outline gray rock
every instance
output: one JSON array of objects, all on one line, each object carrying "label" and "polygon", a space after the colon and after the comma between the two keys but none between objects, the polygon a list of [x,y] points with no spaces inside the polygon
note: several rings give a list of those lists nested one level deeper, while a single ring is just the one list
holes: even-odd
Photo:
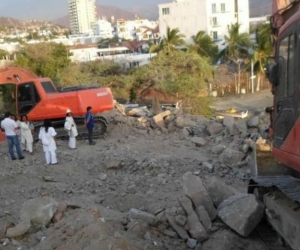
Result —
[{"label": "gray rock", "polygon": [[209,237],[208,236],[205,229],[201,223],[200,222],[198,218],[198,217],[195,212],[193,212],[188,216],[187,221],[189,230],[188,231],[192,237],[196,239],[200,242],[204,241],[205,240]]},{"label": "gray rock", "polygon": [[200,205],[204,206],[208,213],[209,213],[211,220],[215,219],[217,212],[208,193],[199,177],[195,176],[190,172],[188,172],[183,175],[183,185],[184,193],[192,200],[194,207],[198,207]]},{"label": "gray rock", "polygon": [[109,169],[120,169],[122,166],[121,161],[111,161],[106,163],[106,168]]},{"label": "gray rock", "polygon": [[235,231],[242,236],[247,237],[255,228],[261,220],[263,216],[264,212],[264,204],[256,199],[255,195],[251,194],[238,194],[233,196],[232,196],[227,199],[220,204],[218,208],[218,215],[222,221]]},{"label": "gray rock", "polygon": [[193,127],[197,125],[197,123],[196,122],[191,120],[190,118],[186,117],[185,117],[179,116],[181,117],[177,117],[176,122],[176,126],[180,128],[189,127]]},{"label": "gray rock", "polygon": [[190,238],[187,240],[187,245],[190,249],[194,249],[195,248],[197,244],[197,240]]},{"label": "gray rock", "polygon": [[209,125],[208,130],[211,136],[212,135],[218,134],[223,131],[223,125],[219,123],[215,122],[213,124]]},{"label": "gray rock", "polygon": [[191,140],[194,144],[195,142],[195,145],[199,147],[203,146],[207,144],[207,142],[204,138],[200,137],[192,137]]},{"label": "gray rock", "polygon": [[169,237],[172,238],[178,238],[178,236],[176,232],[172,230],[165,229],[162,231],[162,235],[163,233],[164,235]]},{"label": "gray rock", "polygon": [[229,148],[226,148],[221,154],[219,157],[219,161],[226,164],[234,164],[240,162],[243,157],[244,155],[245,154],[237,150]]},{"label": "gray rock", "polygon": [[189,238],[189,236],[183,227],[179,226],[171,216],[167,215],[166,215],[168,222],[171,228],[173,228],[174,231],[178,234],[180,238],[185,239],[185,240]]},{"label": "gray rock", "polygon": [[225,200],[231,196],[239,193],[237,190],[230,186],[226,184],[221,180],[217,178],[214,175],[206,180],[206,186],[205,184],[208,193],[210,196],[212,200],[214,205],[217,207]]},{"label": "gray rock", "polygon": [[203,165],[203,167],[207,169],[210,173],[213,173],[214,172],[214,168],[213,164],[212,164],[208,162],[204,162]]},{"label": "gray rock", "polygon": [[208,214],[208,213],[203,206],[199,205],[195,210],[195,212],[197,215],[199,220],[204,227],[207,232],[210,231],[212,225],[211,222],[210,218]]},{"label": "gray rock", "polygon": [[8,238],[15,238],[23,235],[27,233],[30,228],[31,227],[30,222],[26,221],[22,222],[21,222],[14,227],[10,228],[7,229],[6,236]]},{"label": "gray rock", "polygon": [[238,129],[239,133],[244,134],[248,133],[247,132],[247,128],[248,130],[246,122],[244,119],[238,119],[235,123],[235,127]]},{"label": "gray rock", "polygon": [[186,224],[187,220],[188,219],[184,216],[182,215],[177,215],[175,218],[176,223],[180,226],[184,226]]},{"label": "gray rock", "polygon": [[257,127],[259,124],[259,117],[257,116],[252,117],[251,119],[249,119],[247,123],[248,127],[253,128],[253,127]]},{"label": "gray rock", "polygon": [[187,197],[181,197],[179,198],[178,199],[179,203],[181,207],[185,213],[187,215],[191,214],[193,212],[193,208],[192,201]]},{"label": "gray rock", "polygon": [[216,145],[211,148],[211,152],[214,154],[221,154],[224,150],[226,147],[223,145]]},{"label": "gray rock", "polygon": [[129,212],[129,216],[130,218],[140,220],[145,222],[149,224],[150,225],[154,225],[156,222],[156,217],[153,215],[149,213],[136,209],[132,208]]},{"label": "gray rock", "polygon": [[58,203],[53,199],[49,197],[43,197],[41,198],[37,198],[26,201],[23,206],[21,210],[21,213],[20,218],[21,222],[30,222],[31,226],[37,228],[48,225],[50,221],[54,215],[57,209],[58,205]]}]

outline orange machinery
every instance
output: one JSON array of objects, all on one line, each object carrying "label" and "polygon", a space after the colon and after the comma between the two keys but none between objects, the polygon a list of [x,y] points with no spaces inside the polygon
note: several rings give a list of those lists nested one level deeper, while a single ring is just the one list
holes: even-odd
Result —
[{"label": "orange machinery", "polygon": [[[42,123],[44,119],[51,119],[54,125],[58,127],[64,123],[67,109],[71,109],[77,123],[82,125],[84,114],[85,116],[87,106],[93,106],[93,114],[99,114],[103,112],[111,110],[114,106],[112,93],[109,88],[101,88],[94,85],[86,86],[79,86],[69,87],[58,90],[58,89],[49,78],[41,78],[26,69],[11,67],[0,70],[0,86],[14,86],[9,88],[11,92],[9,95],[9,103],[15,106],[15,111],[18,116],[27,115],[30,121],[34,122],[35,127],[39,127]],[[103,117],[96,115],[96,135],[105,133],[106,129],[106,121]],[[0,140],[6,137],[0,134]]]}]

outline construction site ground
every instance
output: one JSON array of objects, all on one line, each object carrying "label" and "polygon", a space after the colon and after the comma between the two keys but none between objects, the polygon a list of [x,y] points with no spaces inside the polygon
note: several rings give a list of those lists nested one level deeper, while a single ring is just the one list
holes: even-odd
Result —
[{"label": "construction site ground", "polygon": [[[180,128],[171,133],[165,133],[159,129],[151,130],[144,130],[122,123],[109,123],[106,135],[102,138],[96,140],[96,145],[90,146],[86,140],[77,141],[77,150],[68,149],[67,141],[58,141],[57,154],[59,165],[45,165],[44,154],[40,142],[34,145],[34,155],[25,154],[25,160],[10,161],[6,142],[0,143],[0,249],[6,250],[15,249],[21,250],[28,249],[101,249],[106,250],[115,249],[191,249],[179,239],[174,239],[165,235],[161,236],[156,229],[143,227],[138,230],[124,230],[130,209],[134,208],[151,213],[156,210],[163,209],[171,213],[178,209],[178,197],[183,194],[182,185],[182,176],[187,172],[196,173],[204,180],[220,174],[216,171],[212,172],[202,170],[201,164],[212,160],[211,150],[210,146],[196,147],[194,143],[181,136]],[[59,202],[66,202],[69,208],[59,222],[52,224],[18,238],[10,239],[5,238],[5,229],[11,225],[17,225],[20,221],[20,214],[24,203],[31,199],[47,196]],[[206,241],[202,242],[201,249],[226,250],[261,250],[268,249],[260,238],[254,233],[247,237],[241,237],[223,224],[217,219],[213,224],[216,230]],[[114,242],[109,249],[93,247],[87,243],[83,244],[84,237],[89,237],[91,242],[97,239],[93,230],[85,229],[83,238],[74,239],[74,232],[70,232],[70,228],[76,231],[76,217],[89,223],[91,211],[99,211],[102,221],[109,224],[113,239],[124,239],[123,243],[117,248]],[[217,110],[225,110],[231,108],[253,111],[262,110],[267,106],[272,105],[272,96],[269,89],[258,93],[226,98],[214,98],[213,107]],[[234,177],[225,179],[226,184],[231,186],[240,192],[246,192],[248,182]],[[122,244],[134,244],[134,247],[124,248]],[[227,243],[224,247],[224,239]]]}]

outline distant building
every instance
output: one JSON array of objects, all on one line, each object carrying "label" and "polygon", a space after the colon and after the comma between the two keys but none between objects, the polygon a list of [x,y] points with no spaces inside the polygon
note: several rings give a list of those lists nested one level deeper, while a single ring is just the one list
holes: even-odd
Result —
[{"label": "distant building", "polygon": [[227,26],[231,24],[240,23],[240,33],[244,32],[249,33],[249,0],[176,0],[172,2],[159,5],[159,30],[162,37],[166,35],[167,26],[173,29],[178,28],[180,32],[185,35],[187,40],[196,35],[200,31],[205,31],[216,43],[217,41],[219,45],[223,43],[224,36],[228,34]]},{"label": "distant building", "polygon": [[116,22],[115,30],[116,32],[116,36],[123,39],[128,40],[150,40],[158,38],[158,33],[155,33],[158,23],[155,21],[150,21],[147,19],[141,19],[137,18],[134,20],[128,20],[118,19]]},{"label": "distant building", "polygon": [[93,34],[93,28],[94,26],[97,22],[96,9],[96,5],[95,0],[68,0],[69,10],[70,21],[71,31],[72,34],[87,34],[85,35]]},{"label": "distant building", "polygon": [[113,29],[111,23],[104,19],[99,19],[95,25],[94,28],[94,33],[95,35],[105,39],[106,38],[112,38],[114,36],[113,33]]}]

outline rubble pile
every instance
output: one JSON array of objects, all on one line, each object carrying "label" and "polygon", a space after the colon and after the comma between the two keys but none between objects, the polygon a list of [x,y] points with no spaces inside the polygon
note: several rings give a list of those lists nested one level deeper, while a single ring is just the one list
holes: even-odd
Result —
[{"label": "rubble pile", "polygon": [[263,112],[254,112],[244,119],[229,116],[216,116],[209,118],[184,114],[180,108],[171,106],[139,107],[135,105],[121,105],[116,102],[116,110],[103,115],[109,120],[107,136],[98,140],[95,146],[91,147],[84,141],[78,141],[76,151],[69,150],[66,141],[58,141],[57,153],[59,161],[59,165],[49,167],[44,165],[44,155],[39,144],[35,145],[35,152],[33,156],[26,155],[25,160],[11,162],[8,157],[6,144],[0,147],[1,166],[0,173],[0,248],[4,250],[16,249],[23,250],[34,249],[38,250],[51,249],[65,250],[69,249],[154,250],[186,250],[190,249],[203,250],[251,250],[265,250],[264,245],[254,236],[253,232],[263,216],[264,206],[254,195],[246,193],[248,179],[250,175],[249,164],[249,148],[253,142],[267,149],[266,132],[269,123],[268,116]]}]

